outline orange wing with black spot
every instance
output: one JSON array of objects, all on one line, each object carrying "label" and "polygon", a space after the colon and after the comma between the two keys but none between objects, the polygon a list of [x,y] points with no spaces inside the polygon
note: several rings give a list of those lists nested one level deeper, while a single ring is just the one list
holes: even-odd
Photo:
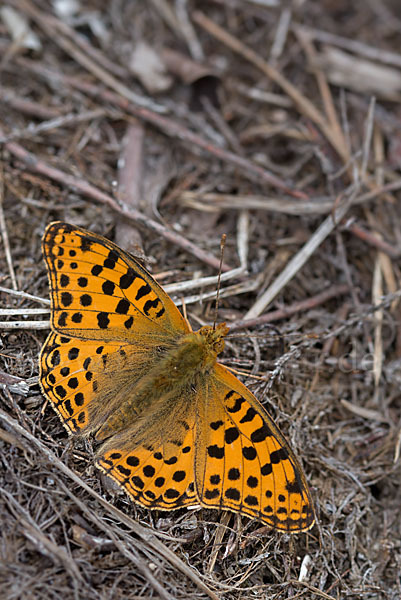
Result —
[{"label": "orange wing with black spot", "polygon": [[48,270],[51,291],[52,313],[51,321],[52,329],[62,334],[87,339],[109,341],[126,341],[139,336],[157,339],[190,331],[189,326],[171,299],[134,257],[103,237],[63,222],[54,222],[47,227],[42,241],[43,253]]},{"label": "orange wing with black spot", "polygon": [[[137,445],[132,441],[132,449],[126,449],[126,444],[120,443],[117,435],[97,459],[97,464],[100,469],[119,483],[134,500],[145,507],[163,510],[173,510],[185,506],[199,504],[194,485],[194,419],[174,423],[163,431],[164,440],[153,446],[143,443]],[[159,428],[163,428],[162,422]]]},{"label": "orange wing with black spot", "polygon": [[126,402],[132,388],[141,377],[143,373],[157,359],[151,348],[120,342],[104,342],[100,340],[85,340],[51,332],[44,345],[40,357],[40,383],[43,392],[51,402],[63,424],[70,433],[88,434],[99,429],[106,421],[109,415]]},{"label": "orange wing with black spot", "polygon": [[205,396],[199,404],[200,414],[195,461],[195,479],[196,491],[202,504],[207,507],[223,508],[257,518],[278,529],[290,532],[305,531],[314,524],[314,516],[311,496],[302,469],[289,445],[277,427],[261,405],[249,390],[222,365],[217,364],[213,374],[208,381]]}]

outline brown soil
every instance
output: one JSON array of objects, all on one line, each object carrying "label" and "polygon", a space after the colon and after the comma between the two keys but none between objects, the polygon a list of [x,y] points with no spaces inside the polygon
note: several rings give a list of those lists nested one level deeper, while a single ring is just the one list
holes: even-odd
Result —
[{"label": "brown soil", "polygon": [[[252,600],[285,598],[393,600],[401,597],[401,493],[400,486],[401,360],[400,293],[401,216],[400,187],[401,13],[399,3],[391,0],[262,2],[257,0],[80,2],[67,19],[47,0],[12,0],[3,2],[0,25],[0,129],[1,145],[0,257],[2,329],[0,355],[0,599],[164,599],[211,598]],[[313,493],[317,523],[308,533],[286,536],[244,516],[202,509],[152,512],[137,506],[94,468],[94,440],[71,440],[38,386],[38,354],[48,332],[48,286],[40,239],[48,222],[62,220],[104,235],[126,249],[139,253],[163,285],[217,274],[221,235],[227,234],[223,272],[243,265],[243,271],[223,283],[218,318],[233,329],[221,361],[234,368],[271,414],[299,456]],[[184,301],[192,327],[213,322],[215,282],[189,290],[170,292],[175,301]],[[23,17],[36,40],[33,46],[12,25]]]}]

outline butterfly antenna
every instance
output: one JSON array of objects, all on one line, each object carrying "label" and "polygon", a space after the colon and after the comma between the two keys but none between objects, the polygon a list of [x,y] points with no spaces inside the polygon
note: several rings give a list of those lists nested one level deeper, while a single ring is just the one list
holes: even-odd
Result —
[{"label": "butterfly antenna", "polygon": [[214,330],[216,329],[216,325],[218,310],[220,293],[221,279],[222,265],[223,261],[225,244],[226,240],[226,234],[223,234],[221,238],[220,247],[220,261],[218,274],[217,287],[215,310],[213,329]]}]

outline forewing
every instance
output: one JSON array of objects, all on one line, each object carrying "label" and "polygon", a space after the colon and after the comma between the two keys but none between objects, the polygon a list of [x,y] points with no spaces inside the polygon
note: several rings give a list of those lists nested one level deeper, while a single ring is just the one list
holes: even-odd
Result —
[{"label": "forewing", "polygon": [[47,265],[51,290],[52,312],[51,323],[54,330],[62,334],[78,337],[82,339],[94,339],[114,341],[140,341],[141,337],[153,337],[156,344],[160,338],[189,331],[189,327],[182,315],[169,297],[142,266],[133,257],[105,238],[66,223],[54,222],[47,227],[42,241],[43,253]]},{"label": "forewing", "polygon": [[198,421],[199,430],[195,461],[195,487],[201,502],[204,506],[236,511],[258,519],[275,528],[292,533],[309,529],[315,523],[311,497],[302,469],[287,442],[259,402],[243,384],[221,365],[216,365],[214,373],[207,381],[204,402],[200,401],[200,417]]}]

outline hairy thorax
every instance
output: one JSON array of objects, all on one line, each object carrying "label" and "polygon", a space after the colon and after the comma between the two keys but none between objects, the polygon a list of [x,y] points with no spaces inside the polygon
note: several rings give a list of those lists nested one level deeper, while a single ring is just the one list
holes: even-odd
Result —
[{"label": "hairy thorax", "polygon": [[149,374],[150,384],[154,390],[158,390],[161,394],[166,393],[172,386],[176,391],[195,382],[199,375],[207,374],[214,366],[218,355],[224,348],[224,337],[229,330],[224,323],[214,329],[209,326],[202,327],[199,331],[186,334],[177,340],[173,347],[168,348],[163,356]]},{"label": "hairy thorax", "polygon": [[124,400],[108,418],[106,422],[97,434],[98,440],[103,440],[115,434],[132,426],[138,434],[142,426],[141,418],[146,412],[147,418],[146,430],[149,436],[152,429],[153,413],[155,422],[160,422],[160,415],[165,414],[168,421],[174,421],[175,415],[180,413],[182,406],[175,406],[179,397],[181,402],[185,399],[190,402],[193,393],[204,378],[216,363],[218,354],[224,349],[224,338],[228,332],[228,328],[224,322],[216,327],[204,326],[198,331],[185,334],[175,340],[167,346],[159,348],[159,354],[148,371],[128,392]]}]

